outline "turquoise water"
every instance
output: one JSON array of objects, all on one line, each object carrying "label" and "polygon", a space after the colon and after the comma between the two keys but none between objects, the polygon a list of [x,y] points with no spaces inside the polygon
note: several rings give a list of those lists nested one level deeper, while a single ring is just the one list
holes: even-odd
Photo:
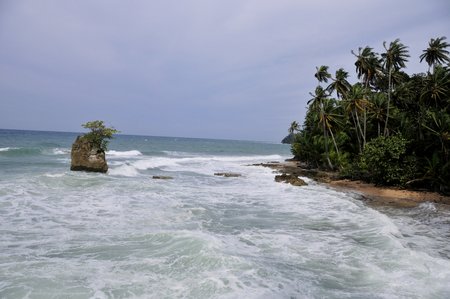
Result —
[{"label": "turquoise water", "polygon": [[[356,194],[339,192],[308,180],[309,185],[301,188],[274,182],[272,170],[248,164],[282,160],[290,157],[289,147],[284,145],[253,142],[120,135],[111,142],[107,157],[110,169],[106,175],[70,171],[70,147],[77,134],[65,133],[0,130],[0,298],[450,298],[450,212],[447,207],[430,203],[411,209],[372,208],[359,201]],[[238,179],[213,176],[214,172],[236,172],[242,174]],[[152,175],[170,175],[174,180],[152,180]]]}]

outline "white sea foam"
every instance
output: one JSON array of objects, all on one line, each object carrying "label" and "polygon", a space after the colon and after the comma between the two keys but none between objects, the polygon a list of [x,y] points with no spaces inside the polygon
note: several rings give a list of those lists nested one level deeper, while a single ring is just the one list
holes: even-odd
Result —
[{"label": "white sea foam", "polygon": [[44,176],[52,178],[58,178],[62,177],[66,175],[65,173],[48,173],[44,174]]},{"label": "white sea foam", "polygon": [[5,152],[7,151],[19,149],[20,148],[14,147],[3,147],[5,148],[0,148],[0,152]]},{"label": "white sea foam", "polygon": [[[89,173],[70,173],[62,164],[56,168],[0,180],[0,212],[2,216],[2,241],[0,245],[0,260],[9,261],[0,265],[4,280],[0,285],[0,297],[8,298],[29,292],[29,298],[51,293],[54,297],[107,298],[111,297],[162,298],[329,298],[362,297],[366,294],[376,294],[381,298],[450,298],[450,263],[448,254],[448,216],[428,206],[422,207],[433,215],[417,226],[422,210],[416,209],[401,209],[394,218],[374,210],[352,196],[310,181],[310,185],[302,187],[276,183],[271,169],[245,165],[284,159],[280,155],[238,156],[198,156],[180,154],[157,157],[121,154],[112,156],[108,175]],[[157,172],[174,171],[174,183],[163,183],[146,179],[156,168]],[[214,170],[239,172],[244,175],[237,179],[214,177]],[[443,217],[437,233],[429,222],[437,213]],[[401,213],[416,213],[412,218]]]},{"label": "white sea foam", "polygon": [[140,151],[136,150],[122,151],[111,150],[106,152],[107,155],[115,157],[131,157],[142,156],[142,154]]},{"label": "white sea foam", "polygon": [[55,148],[52,150],[53,154],[58,155],[63,155],[68,154],[70,153],[70,149],[66,148]]},{"label": "white sea foam", "polygon": [[420,204],[419,204],[418,208],[424,210],[431,212],[436,212],[437,210],[436,204],[431,202],[425,202]]},{"label": "white sea foam", "polygon": [[161,151],[165,154],[169,156],[182,157],[192,156],[196,156],[195,154],[191,153],[184,152],[178,151],[172,151],[164,150],[166,151]]},{"label": "white sea foam", "polygon": [[158,168],[167,171],[184,171],[197,173],[207,175],[211,174],[215,172],[246,171],[247,165],[257,162],[263,162],[276,160],[280,160],[283,158],[278,155],[271,155],[267,156],[224,156],[180,157],[156,157],[140,159],[128,164],[138,170],[146,170]]},{"label": "white sea foam", "polygon": [[110,168],[108,171],[108,175],[119,176],[132,177],[140,175],[136,168],[131,165],[125,164],[120,166],[114,168]]}]

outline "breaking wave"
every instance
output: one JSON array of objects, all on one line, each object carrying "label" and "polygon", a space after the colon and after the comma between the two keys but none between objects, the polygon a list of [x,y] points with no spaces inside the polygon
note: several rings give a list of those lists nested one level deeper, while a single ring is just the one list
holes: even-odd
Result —
[{"label": "breaking wave", "polygon": [[[137,176],[142,172],[153,170],[174,171],[192,172],[205,175],[213,174],[214,172],[233,171],[245,171],[246,166],[255,163],[267,162],[276,160],[280,161],[284,158],[279,155],[269,155],[265,156],[210,156],[182,157],[178,156],[170,157],[153,157],[143,156],[141,159],[122,162],[120,161],[114,161],[111,165],[109,172],[110,175],[129,176]],[[131,155],[127,157],[137,157]]]},{"label": "breaking wave", "polygon": [[18,149],[19,148],[11,147],[3,147],[5,148],[0,148],[0,152],[6,152],[12,150]]},{"label": "breaking wave", "polygon": [[137,150],[121,151],[111,150],[106,152],[107,155],[115,157],[133,157],[140,156],[144,155],[139,151]]}]

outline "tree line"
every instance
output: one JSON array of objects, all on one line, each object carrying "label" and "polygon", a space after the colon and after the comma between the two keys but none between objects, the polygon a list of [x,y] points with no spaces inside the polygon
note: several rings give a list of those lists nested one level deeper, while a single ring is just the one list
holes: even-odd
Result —
[{"label": "tree line", "polygon": [[314,75],[318,83],[308,102],[308,109],[302,126],[293,121],[288,131],[295,136],[291,150],[297,160],[302,161],[310,167],[338,170],[343,177],[361,179],[383,185],[396,185],[430,189],[445,192],[450,192],[450,163],[449,159],[450,139],[450,61],[446,37],[432,38],[419,59],[427,64],[427,72],[409,75],[404,70],[410,57],[408,49],[399,39],[383,44],[384,52],[375,54],[373,47],[366,46],[350,52],[355,56],[355,67],[358,83],[352,84],[348,81],[349,73],[343,68],[336,70],[333,76],[329,71],[329,66],[318,66]]}]

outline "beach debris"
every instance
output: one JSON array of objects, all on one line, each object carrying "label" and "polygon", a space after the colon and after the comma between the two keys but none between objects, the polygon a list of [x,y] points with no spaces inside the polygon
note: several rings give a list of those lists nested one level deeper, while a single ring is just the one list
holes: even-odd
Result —
[{"label": "beach debris", "polygon": [[283,182],[288,183],[294,186],[303,186],[307,185],[307,183],[296,175],[288,174],[283,173],[283,174],[275,176],[275,181],[278,182]]},{"label": "beach debris", "polygon": [[173,179],[173,177],[169,176],[155,175],[151,177],[154,179],[167,180]]},{"label": "beach debris", "polygon": [[232,177],[241,177],[242,175],[238,173],[226,172],[222,173],[214,173],[215,176]]}]

